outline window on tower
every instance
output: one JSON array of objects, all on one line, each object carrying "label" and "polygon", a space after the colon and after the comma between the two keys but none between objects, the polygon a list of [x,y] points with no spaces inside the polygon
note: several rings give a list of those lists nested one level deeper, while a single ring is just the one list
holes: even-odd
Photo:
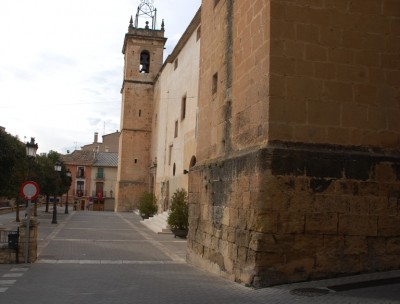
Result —
[{"label": "window on tower", "polygon": [[141,52],[140,57],[140,63],[139,72],[142,73],[149,73],[150,67],[150,53],[146,50],[145,50]]}]

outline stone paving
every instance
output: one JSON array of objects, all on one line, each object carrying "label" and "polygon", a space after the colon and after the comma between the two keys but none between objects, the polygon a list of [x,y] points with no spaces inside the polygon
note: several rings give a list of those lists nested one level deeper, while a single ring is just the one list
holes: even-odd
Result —
[{"label": "stone paving", "polygon": [[[47,214],[39,209],[39,259],[35,264],[0,265],[0,303],[72,303],[76,304],[105,303],[194,303],[233,303],[400,303],[400,282],[336,292],[326,287],[355,282],[370,282],[374,280],[393,278],[400,278],[400,271],[386,272],[335,279],[284,285],[255,290],[202,271],[185,263],[186,240],[175,239],[172,235],[160,235],[156,234],[140,223],[140,217],[131,213],[91,212],[77,212],[71,211],[69,215],[58,213],[58,224],[51,224],[51,214]],[[10,215],[0,215],[0,226],[15,227],[14,216]]]}]

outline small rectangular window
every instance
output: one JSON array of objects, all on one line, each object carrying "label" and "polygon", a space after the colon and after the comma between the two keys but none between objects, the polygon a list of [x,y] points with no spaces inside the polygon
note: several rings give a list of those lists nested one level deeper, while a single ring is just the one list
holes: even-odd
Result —
[{"label": "small rectangular window", "polygon": [[181,120],[184,120],[186,116],[186,103],[187,99],[186,95],[182,98],[181,107]]},{"label": "small rectangular window", "polygon": [[170,145],[169,148],[168,161],[168,165],[171,165],[172,155],[173,145]]},{"label": "small rectangular window", "polygon": [[174,70],[176,70],[178,66],[178,58],[176,58],[174,62]]},{"label": "small rectangular window", "polygon": [[176,120],[175,123],[174,138],[177,138],[178,136],[178,120]]},{"label": "small rectangular window", "polygon": [[217,91],[218,87],[218,73],[216,73],[213,75],[212,82],[212,92],[214,95]]}]

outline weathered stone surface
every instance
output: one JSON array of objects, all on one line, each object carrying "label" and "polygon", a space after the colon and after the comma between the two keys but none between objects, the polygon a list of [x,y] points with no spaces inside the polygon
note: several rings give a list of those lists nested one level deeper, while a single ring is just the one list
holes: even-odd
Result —
[{"label": "weathered stone surface", "polygon": [[[202,231],[202,235],[188,244],[191,263],[205,265],[197,259],[210,259],[213,270],[218,265],[220,270],[234,276],[236,281],[262,286],[311,278],[319,278],[392,268],[396,267],[392,256],[398,252],[398,240],[400,233],[398,229],[398,215],[391,215],[398,210],[397,197],[390,198],[393,193],[397,194],[397,165],[400,159],[389,153],[381,153],[371,154],[368,150],[323,145],[293,144],[274,142],[259,151],[226,159],[223,168],[219,168],[217,164],[197,165],[190,174],[208,176],[215,180],[220,173],[221,179],[217,186],[212,186],[213,194],[203,190],[195,197],[210,198],[217,198],[217,201],[202,200],[196,203],[206,206],[212,204],[223,211],[217,216],[212,217],[212,221],[197,221],[192,229]],[[301,166],[310,169],[309,163],[324,159],[324,163],[328,163],[331,158],[335,160],[334,164],[341,164],[341,168],[335,169],[342,174],[335,179],[331,170],[297,170],[290,165],[277,171],[271,170],[273,161],[287,158],[289,154],[294,154],[293,159],[302,159]],[[249,189],[249,181],[255,169],[258,173],[258,192],[261,199],[259,203],[238,205],[231,197],[243,197],[243,189]],[[375,168],[382,168],[379,164],[385,164],[385,170],[390,167],[396,177],[396,181],[382,184],[376,178]],[[204,246],[203,252],[198,249],[197,241]],[[364,173],[354,174],[355,166]],[[251,185],[256,194],[257,185]],[[195,208],[201,212],[207,208]],[[253,267],[253,271],[242,270]]]}]

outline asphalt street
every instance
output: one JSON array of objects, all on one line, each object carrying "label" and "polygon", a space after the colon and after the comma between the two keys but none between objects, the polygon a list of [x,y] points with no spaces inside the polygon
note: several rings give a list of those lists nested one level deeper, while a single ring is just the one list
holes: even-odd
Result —
[{"label": "asphalt street", "polygon": [[[158,303],[190,304],[205,303],[231,304],[254,303],[400,303],[400,271],[386,272],[342,278],[276,286],[257,290],[235,283],[195,268],[185,262],[186,240],[176,239],[171,235],[158,235],[140,223],[140,217],[133,213],[93,212],[78,212],[72,211],[67,215],[59,207],[58,224],[51,224],[51,215],[40,209],[38,213],[39,224],[39,260],[32,264],[0,264],[0,303],[30,303],[34,304],[61,303],[85,304],[98,303]],[[0,227],[15,227],[14,214],[0,215]]]}]

